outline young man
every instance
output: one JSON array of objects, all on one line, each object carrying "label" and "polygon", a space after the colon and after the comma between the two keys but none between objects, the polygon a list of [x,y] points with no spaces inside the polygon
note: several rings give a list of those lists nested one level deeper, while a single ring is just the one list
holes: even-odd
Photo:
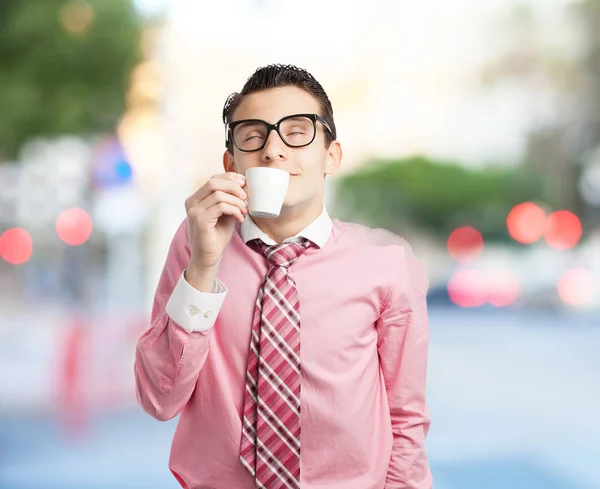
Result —
[{"label": "young man", "polygon": [[[228,97],[223,114],[227,135],[223,164],[225,173],[214,176],[186,201],[187,217],[174,236],[156,292],[150,327],[138,341],[135,370],[138,400],[145,411],[157,419],[166,421],[181,413],[172,446],[170,468],[184,489],[290,489],[429,489],[433,486],[424,445],[430,422],[425,393],[428,335],[426,300],[427,278],[407,242],[391,233],[330,219],[324,206],[325,177],[338,171],[342,156],[329,99],[320,84],[308,72],[293,66],[272,65],[256,70],[240,92]],[[275,219],[250,218],[247,211],[244,175],[247,169],[261,166],[279,168],[290,173],[289,189],[280,216]]]}]

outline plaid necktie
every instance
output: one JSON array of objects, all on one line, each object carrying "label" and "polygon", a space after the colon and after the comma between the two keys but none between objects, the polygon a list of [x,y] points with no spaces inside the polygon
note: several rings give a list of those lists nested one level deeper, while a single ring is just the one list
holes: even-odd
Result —
[{"label": "plaid necktie", "polygon": [[295,282],[289,272],[289,266],[311,245],[307,239],[268,246],[258,239],[248,244],[266,256],[269,268],[257,298],[252,330],[247,371],[240,459],[242,464],[255,478],[256,488],[267,489],[300,489],[300,321],[298,296]]}]

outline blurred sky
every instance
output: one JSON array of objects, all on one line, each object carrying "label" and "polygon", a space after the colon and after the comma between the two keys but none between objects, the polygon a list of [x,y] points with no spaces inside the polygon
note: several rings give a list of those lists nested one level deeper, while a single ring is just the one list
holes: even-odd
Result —
[{"label": "blurred sky", "polygon": [[140,11],[147,15],[152,15],[163,12],[167,9],[169,5],[171,0],[134,0],[135,5],[136,4]]}]

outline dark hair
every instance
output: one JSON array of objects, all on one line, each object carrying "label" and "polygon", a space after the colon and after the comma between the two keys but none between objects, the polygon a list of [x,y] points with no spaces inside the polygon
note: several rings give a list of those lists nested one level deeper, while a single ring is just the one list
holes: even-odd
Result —
[{"label": "dark hair", "polygon": [[[318,102],[320,107],[321,115],[330,126],[331,132],[325,130],[325,143],[327,148],[336,138],[336,129],[334,121],[332,105],[325,91],[321,85],[307,70],[291,65],[274,64],[259,68],[247,80],[240,93],[235,92],[228,97],[224,105],[222,117],[225,124],[231,122],[231,118],[234,112],[239,106],[245,96],[263,90],[288,86],[295,86],[309,92]],[[227,148],[233,154],[233,145],[230,139]]]}]

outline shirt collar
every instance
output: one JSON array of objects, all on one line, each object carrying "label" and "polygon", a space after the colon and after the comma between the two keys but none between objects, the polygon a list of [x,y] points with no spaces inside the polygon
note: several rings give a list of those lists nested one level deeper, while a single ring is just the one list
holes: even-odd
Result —
[{"label": "shirt collar", "polygon": [[[326,209],[324,207],[322,213],[305,228],[295,236],[284,240],[284,242],[297,237],[302,237],[309,240],[315,244],[320,248],[324,246],[332,231],[332,221]],[[241,225],[240,234],[245,243],[254,239],[261,239],[266,245],[273,245],[278,244],[259,228],[248,214]]]}]

